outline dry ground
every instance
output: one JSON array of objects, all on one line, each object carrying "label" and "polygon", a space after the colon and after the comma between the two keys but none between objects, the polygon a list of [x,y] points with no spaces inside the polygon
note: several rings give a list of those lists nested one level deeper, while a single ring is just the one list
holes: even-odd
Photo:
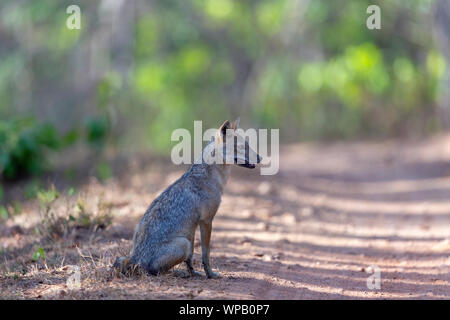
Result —
[{"label": "dry ground", "polygon": [[[212,266],[222,275],[221,279],[208,280],[204,278],[185,279],[174,277],[171,273],[157,277],[145,276],[129,278],[115,275],[109,268],[116,256],[129,250],[134,227],[151,201],[183,172],[179,167],[150,163],[146,166],[132,164],[125,174],[100,185],[94,178],[80,188],[80,193],[93,208],[101,196],[114,215],[113,225],[104,231],[81,230],[64,239],[52,242],[40,241],[33,231],[39,217],[36,200],[25,203],[20,214],[0,225],[1,259],[0,287],[2,298],[49,299],[156,299],[218,299],[368,299],[379,298],[450,299],[450,136],[441,136],[421,142],[357,143],[318,145],[302,144],[282,147],[280,172],[275,176],[260,176],[258,171],[235,167],[213,225],[212,246]],[[381,273],[381,290],[369,290],[366,284],[368,266],[379,266]],[[81,266],[81,289],[69,289],[65,283],[71,272],[68,265]],[[76,196],[66,196],[59,200],[59,210],[72,206]],[[47,258],[34,262],[31,258],[37,247],[43,247]],[[200,270],[200,248],[197,234],[195,253],[195,267]]]}]

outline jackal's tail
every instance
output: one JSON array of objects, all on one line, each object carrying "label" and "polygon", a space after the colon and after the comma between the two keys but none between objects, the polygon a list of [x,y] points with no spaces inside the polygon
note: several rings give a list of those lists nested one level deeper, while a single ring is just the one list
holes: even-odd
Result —
[{"label": "jackal's tail", "polygon": [[123,256],[117,258],[113,265],[113,268],[117,269],[117,271],[127,276],[137,275],[141,274],[141,270],[140,266],[135,264],[131,263],[130,258],[124,257]]}]

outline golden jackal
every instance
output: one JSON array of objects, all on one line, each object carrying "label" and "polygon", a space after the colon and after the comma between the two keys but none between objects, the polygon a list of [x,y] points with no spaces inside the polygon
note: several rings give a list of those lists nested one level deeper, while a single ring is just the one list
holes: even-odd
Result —
[{"label": "golden jackal", "polygon": [[[205,272],[208,278],[218,278],[218,274],[212,271],[209,261],[212,221],[220,205],[224,186],[230,173],[230,164],[237,164],[249,168],[255,168],[255,163],[249,162],[254,158],[256,163],[261,162],[261,157],[253,150],[249,146],[245,138],[235,132],[238,126],[239,119],[232,123],[225,121],[209,144],[203,150],[201,163],[192,165],[185,174],[170,186],[152,202],[137,226],[133,239],[133,247],[129,258],[119,256],[113,266],[126,273],[132,267],[139,267],[151,274],[155,275],[168,270],[181,262],[185,262],[190,276],[200,274],[194,270],[192,261],[193,253],[193,244],[196,228],[200,225],[202,249],[202,261]],[[231,152],[227,152],[227,141],[233,141]],[[213,157],[222,161],[211,161]]]}]

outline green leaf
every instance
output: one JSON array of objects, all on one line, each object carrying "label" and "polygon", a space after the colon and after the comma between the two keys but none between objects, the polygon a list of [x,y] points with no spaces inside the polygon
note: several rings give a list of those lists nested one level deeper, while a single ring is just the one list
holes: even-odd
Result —
[{"label": "green leaf", "polygon": [[89,143],[96,144],[102,144],[106,136],[108,129],[108,124],[109,126],[107,119],[104,117],[93,117],[86,122],[86,129],[87,139]]},{"label": "green leaf", "polygon": [[0,217],[5,220],[8,219],[9,215],[8,216],[8,212],[4,206],[0,206]]},{"label": "green leaf", "polygon": [[45,259],[45,253],[44,249],[40,247],[40,248],[37,249],[37,251],[33,253],[32,259],[33,261],[37,261],[41,259]]},{"label": "green leaf", "polygon": [[66,147],[72,145],[78,141],[79,137],[79,132],[75,129],[72,130],[66,133],[62,139],[62,146]]},{"label": "green leaf", "polygon": [[106,162],[101,162],[103,163],[100,163],[97,169],[98,177],[101,181],[104,181],[108,179],[112,176],[111,168],[110,167]]}]

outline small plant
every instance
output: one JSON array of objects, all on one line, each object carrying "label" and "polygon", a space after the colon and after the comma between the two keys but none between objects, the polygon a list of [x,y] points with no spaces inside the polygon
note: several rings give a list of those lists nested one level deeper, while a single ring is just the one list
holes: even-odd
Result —
[{"label": "small plant", "polygon": [[70,196],[74,195],[75,191],[75,190],[72,186],[67,192],[68,195]]},{"label": "small plant", "polygon": [[101,229],[105,229],[112,224],[112,220],[111,207],[108,203],[104,202],[102,197],[100,197],[98,202],[97,205],[97,212],[93,220],[93,224],[94,224],[96,230]]},{"label": "small plant", "polygon": [[[94,232],[105,229],[112,223],[112,216],[110,210],[110,206],[104,202],[100,196],[97,204],[96,209],[90,210],[87,206],[83,198],[79,197],[76,203],[72,208],[68,201],[65,214],[57,214],[54,205],[55,201],[61,196],[52,186],[51,190],[38,192],[37,197],[39,201],[40,205],[41,222],[37,229],[37,233],[45,238],[52,240],[57,240],[63,238],[77,230],[82,229],[86,229]],[[72,196],[75,192],[72,187],[67,193]]]},{"label": "small plant", "polygon": [[[50,151],[59,151],[76,143],[79,138],[79,133],[77,128],[71,130],[63,136],[51,123],[41,123],[37,121],[32,117],[16,117],[4,120],[0,119],[0,176],[6,180],[15,180],[22,177],[37,175],[48,169],[47,157]],[[94,129],[100,127],[92,124],[87,138],[90,143],[97,143],[102,139],[103,133],[102,129]]]},{"label": "small plant", "polygon": [[0,216],[3,220],[7,220],[9,216],[8,212],[4,206],[0,206]]},{"label": "small plant", "polygon": [[36,198],[39,191],[42,188],[40,182],[37,180],[32,180],[32,181],[28,183],[24,190],[24,195],[26,199],[32,199]]},{"label": "small plant", "polygon": [[60,195],[58,191],[52,186],[51,190],[45,191],[39,191],[37,195],[40,207],[41,223],[38,229],[39,234],[47,238],[54,239],[63,237],[66,231],[66,226],[65,219],[58,216],[53,208],[54,202],[58,199]]},{"label": "small plant", "polygon": [[40,205],[47,210],[49,210],[51,206],[51,205],[59,196],[60,195],[58,191],[52,186],[51,190],[46,191],[40,190],[37,195]]},{"label": "small plant", "polygon": [[110,210],[110,206],[103,202],[103,200],[100,196],[97,206],[97,209],[95,213],[87,210],[85,202],[80,198],[78,199],[77,203],[74,208],[73,213],[69,217],[69,226],[72,228],[81,228],[90,229],[94,231],[105,229],[112,223],[112,216]]},{"label": "small plant", "polygon": [[32,258],[33,262],[34,260],[35,262],[40,260],[41,259],[45,259],[45,252],[43,248],[39,247],[33,254]]},{"label": "small plant", "polygon": [[57,150],[60,146],[56,129],[51,124],[39,124],[35,122],[33,118],[19,118],[21,119],[0,120],[0,176],[9,180],[13,180],[23,176],[37,174],[43,171],[46,166],[46,159],[47,151],[52,149]]},{"label": "small plant", "polygon": [[22,210],[22,206],[21,206],[20,202],[16,201],[13,201],[12,203],[8,205],[8,211],[14,215],[18,215],[21,214]]},{"label": "small plant", "polygon": [[110,178],[112,175],[111,169],[107,162],[102,162],[98,165],[97,170],[97,175],[100,180],[101,181],[103,182]]},{"label": "small plant", "polygon": [[71,222],[71,226],[78,228],[89,228],[91,219],[90,217],[91,215],[87,212],[85,202],[80,198],[79,198],[73,210],[73,215],[69,215],[69,221]]},{"label": "small plant", "polygon": [[110,129],[109,127],[110,125],[108,120],[106,116],[96,116],[90,118],[86,120],[85,124],[86,138],[87,142],[95,149],[100,150],[104,147],[107,135]]}]

